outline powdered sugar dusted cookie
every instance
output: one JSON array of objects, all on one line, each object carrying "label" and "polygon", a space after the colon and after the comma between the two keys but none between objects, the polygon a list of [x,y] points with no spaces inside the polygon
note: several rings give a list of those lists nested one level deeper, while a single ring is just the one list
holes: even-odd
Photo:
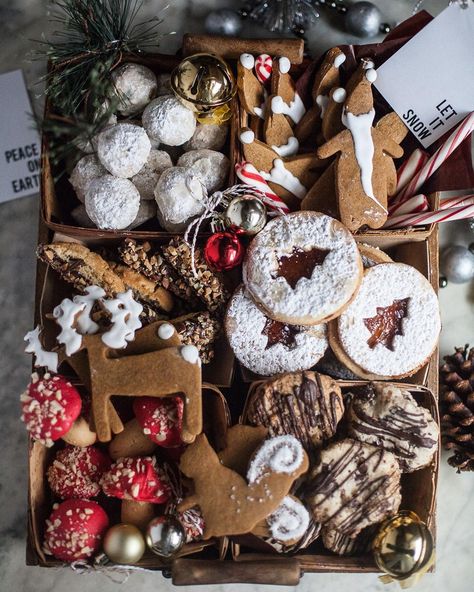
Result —
[{"label": "powdered sugar dusted cookie", "polygon": [[349,303],[358,289],[362,274],[362,264],[357,245],[352,235],[341,223],[326,215],[313,212],[297,212],[272,220],[254,239],[248,248],[243,267],[243,277],[245,285],[254,299],[272,319],[292,324],[315,325],[337,316]]},{"label": "powdered sugar dusted cookie", "polygon": [[230,164],[229,159],[223,154],[214,150],[202,149],[188,151],[179,158],[177,165],[189,169],[194,175],[198,176],[210,194],[215,191],[222,188],[226,181],[228,175]]},{"label": "powdered sugar dusted cookie", "polygon": [[400,486],[400,471],[397,459],[391,453],[379,448],[347,438],[332,444],[320,453],[320,462],[314,468],[305,486],[305,497],[312,511],[314,519],[322,524],[324,528],[337,530],[341,534],[354,537],[366,527],[376,523],[397,512],[401,501]]},{"label": "powdered sugar dusted cookie", "polygon": [[393,453],[397,458],[403,472],[410,472],[426,466],[431,462],[438,447],[439,429],[435,421],[427,409],[419,406],[408,390],[399,388],[393,385],[381,383],[373,383],[364,388],[362,392],[358,391],[352,399],[348,410],[349,434],[356,439],[380,447]]},{"label": "powdered sugar dusted cookie", "polygon": [[285,374],[263,383],[257,388],[248,405],[247,418],[250,424],[267,427],[270,435],[293,434],[303,445],[308,452],[313,451],[321,446],[323,441],[330,438],[335,434],[338,423],[344,414],[344,407],[341,391],[337,383],[330,377],[309,371]]},{"label": "powdered sugar dusted cookie", "polygon": [[89,185],[85,195],[85,205],[87,214],[94,224],[101,229],[122,229],[126,228],[133,223],[137,216],[140,203],[140,196],[138,191],[130,180],[110,175],[104,175],[104,176],[93,179]]},{"label": "powdered sugar dusted cookie", "polygon": [[206,149],[219,151],[224,145],[228,134],[229,126],[226,124],[198,124],[192,138],[183,145],[184,151]]},{"label": "powdered sugar dusted cookie", "polygon": [[227,337],[236,357],[245,367],[258,374],[269,376],[284,372],[311,368],[323,355],[327,347],[326,330],[325,325],[307,326],[288,325],[271,319],[264,314],[253,301],[244,287],[240,286],[236,291],[231,299],[227,310],[225,322]]},{"label": "powdered sugar dusted cookie", "polygon": [[118,110],[122,115],[127,116],[142,111],[155,95],[157,90],[157,80],[155,75],[152,70],[142,64],[132,63],[125,63],[112,71],[111,77],[116,91],[119,98]]},{"label": "powdered sugar dusted cookie", "polygon": [[398,378],[411,375],[426,363],[436,346],[441,326],[438,300],[432,286],[424,276],[413,267],[400,263],[381,263],[366,270],[359,292],[352,303],[330,327],[330,343],[337,356],[357,374],[364,377],[385,377]]},{"label": "powdered sugar dusted cookie", "polygon": [[157,98],[148,104],[143,113],[142,120],[145,129],[151,140],[171,146],[179,146],[190,140],[193,135],[196,128],[196,120],[192,111],[186,107],[173,95],[165,95]]},{"label": "powdered sugar dusted cookie", "polygon": [[376,528],[375,526],[369,526],[354,537],[350,537],[338,531],[328,528],[323,527],[321,530],[321,536],[325,548],[339,555],[344,555],[348,556],[355,555],[362,555],[370,552],[371,547]]},{"label": "powdered sugar dusted cookie", "polygon": [[162,150],[152,149],[149,154],[147,161],[138,173],[131,178],[131,180],[140,193],[140,198],[143,200],[154,200],[154,190],[161,174],[165,170],[174,166],[168,153]]},{"label": "powdered sugar dusted cookie", "polygon": [[118,123],[118,124],[108,127],[99,134],[97,151],[100,162],[111,174],[120,177],[128,178],[138,173],[146,163],[151,149],[150,141],[144,129],[138,126],[128,123]]},{"label": "powdered sugar dusted cookie", "polygon": [[85,193],[90,182],[94,179],[108,173],[94,154],[90,154],[82,157],[76,164],[69,178],[69,181],[73,187],[77,197],[83,203],[85,199]]}]

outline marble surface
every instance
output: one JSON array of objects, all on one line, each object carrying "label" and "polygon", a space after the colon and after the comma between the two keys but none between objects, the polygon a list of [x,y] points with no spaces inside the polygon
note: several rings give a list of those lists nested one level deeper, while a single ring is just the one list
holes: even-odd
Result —
[{"label": "marble surface", "polygon": [[[28,381],[30,358],[23,354],[23,336],[32,326],[37,216],[38,200],[32,197],[0,205],[0,301],[1,305],[0,324],[0,382],[2,390],[0,401],[0,420],[2,439],[2,454],[0,458],[0,589],[10,592],[87,592],[100,588],[102,592],[118,591],[116,580],[121,581],[121,576],[94,573],[79,576],[68,569],[53,570],[25,567],[26,496],[27,488],[26,465],[27,460],[25,431],[19,420],[18,396]],[[438,499],[438,540],[436,573],[427,575],[416,589],[420,592],[466,592],[472,589],[472,542],[474,518],[474,474],[457,475],[447,464],[443,454]],[[44,63],[27,61],[27,57],[33,46],[30,39],[38,39],[51,28],[45,0],[0,0],[0,51],[2,72],[22,67],[36,108],[41,109],[41,86],[34,84],[44,69]],[[443,331],[441,338],[441,353],[447,353],[456,345],[472,341],[474,326],[474,283],[461,286],[450,286],[441,292]],[[170,3],[162,29],[177,32],[175,36],[165,38],[162,44],[164,51],[173,52],[179,45],[184,26],[195,32],[202,31],[203,16],[213,7],[238,6],[239,2],[216,0],[196,2],[189,0],[176,0]],[[373,575],[350,575],[317,574],[304,576],[297,591],[304,592],[317,588],[321,592],[339,592],[349,587],[354,592],[373,592],[388,589]],[[338,29],[338,19],[326,13],[309,35],[309,46],[314,55],[333,45],[347,41],[346,35]],[[172,585],[158,574],[133,572],[122,587],[136,592],[171,589]],[[413,9],[414,1],[381,0],[377,3],[390,23],[407,17]],[[442,243],[468,244],[473,238],[464,222],[451,223],[443,229]],[[261,588],[250,584],[238,587],[244,592],[259,591],[277,592],[286,588],[275,586]],[[156,13],[163,4],[156,1],[144,0],[146,14]],[[433,1],[424,4],[435,15],[447,2]],[[244,34],[259,36],[263,33],[257,26],[247,26]],[[236,586],[215,586],[213,590],[230,592]],[[204,592],[208,586],[192,588],[193,592]]]}]

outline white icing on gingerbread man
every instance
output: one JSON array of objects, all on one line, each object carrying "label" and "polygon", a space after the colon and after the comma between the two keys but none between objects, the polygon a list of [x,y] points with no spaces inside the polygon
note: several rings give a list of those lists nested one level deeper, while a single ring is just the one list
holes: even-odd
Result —
[{"label": "white icing on gingerbread man", "polygon": [[293,100],[288,104],[284,102],[281,96],[277,95],[272,98],[271,105],[271,109],[273,113],[277,114],[281,114],[288,115],[292,119],[295,124],[299,123],[306,111],[305,107],[301,98],[298,93],[295,92]]},{"label": "white icing on gingerbread man", "polygon": [[287,143],[279,146],[273,145],[271,146],[274,151],[282,157],[292,156],[298,153],[299,145],[298,139],[294,136],[290,136]]}]

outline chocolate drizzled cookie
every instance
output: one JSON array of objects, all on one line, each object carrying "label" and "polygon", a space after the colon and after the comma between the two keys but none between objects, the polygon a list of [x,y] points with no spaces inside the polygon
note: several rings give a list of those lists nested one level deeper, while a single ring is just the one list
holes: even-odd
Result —
[{"label": "chocolate drizzled cookie", "polygon": [[339,555],[344,555],[348,556],[355,555],[361,555],[369,552],[371,547],[372,541],[376,530],[376,526],[370,526],[363,530],[355,537],[350,537],[338,531],[326,528],[321,528],[321,536],[325,548]]},{"label": "chocolate drizzled cookie", "polygon": [[397,459],[393,454],[382,449],[348,438],[332,444],[321,452],[319,464],[314,467],[305,486],[304,496],[312,511],[314,519],[319,522],[327,529],[335,530],[344,535],[354,538],[365,528],[397,512],[401,501],[400,486],[400,471]]},{"label": "chocolate drizzled cookie", "polygon": [[349,434],[356,439],[385,449],[393,453],[397,458],[403,472],[410,472],[428,465],[431,461],[438,448],[439,428],[427,409],[419,406],[409,391],[390,385],[382,383],[372,383],[359,392],[352,398],[348,411]]},{"label": "chocolate drizzled cookie", "polygon": [[330,438],[335,434],[337,426],[344,412],[344,408],[342,396],[339,386],[332,378],[310,371],[305,371],[285,374],[261,384],[253,395],[248,408],[248,421],[254,425],[262,425],[268,428],[271,436],[291,434],[299,439],[307,451],[311,452],[320,447],[323,441]]}]

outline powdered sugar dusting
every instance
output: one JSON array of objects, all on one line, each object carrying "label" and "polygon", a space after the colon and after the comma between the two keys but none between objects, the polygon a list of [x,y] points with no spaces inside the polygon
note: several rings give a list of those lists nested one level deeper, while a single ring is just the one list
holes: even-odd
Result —
[{"label": "powdered sugar dusting", "polygon": [[144,129],[136,125],[128,123],[119,123],[107,128],[99,134],[98,143],[98,156],[101,163],[110,173],[116,176],[126,178],[131,177],[139,172],[147,161],[151,148],[151,143]]},{"label": "powdered sugar dusting", "polygon": [[268,347],[268,338],[263,332],[268,318],[254,303],[244,286],[240,286],[234,294],[229,304],[226,316],[226,329],[228,340],[237,358],[245,367],[258,374],[268,376],[289,371],[305,370],[313,366],[324,354],[327,348],[326,329],[325,325],[298,327],[299,333],[295,334],[293,346],[287,346],[282,343],[277,343]]},{"label": "powdered sugar dusting", "polygon": [[250,484],[256,483],[269,471],[278,473],[291,474],[298,470],[302,464],[304,459],[304,451],[300,442],[293,435],[283,435],[274,437],[265,441],[260,447],[255,454],[249,465],[247,475],[247,479]]},{"label": "powdered sugar dusting", "polygon": [[194,133],[196,128],[196,120],[192,111],[186,107],[173,95],[165,95],[159,97],[148,104],[143,113],[142,120],[144,128],[152,140],[171,146],[179,146],[190,140]]},{"label": "powdered sugar dusting", "polygon": [[157,90],[157,79],[153,71],[144,65],[133,63],[125,63],[113,71],[111,77],[120,99],[118,110],[122,115],[130,115],[138,112],[144,108],[156,94]]},{"label": "powdered sugar dusting", "polygon": [[[377,265],[366,270],[360,290],[355,299],[338,319],[338,332],[341,345],[354,362],[369,372],[388,377],[409,373],[416,369],[429,357],[436,346],[441,326],[438,300],[430,283],[414,268],[408,265],[399,263],[387,263]],[[393,342],[393,351],[379,343],[371,350],[367,342],[371,335],[363,320],[376,315],[376,308],[391,306],[395,300],[408,299],[407,316],[401,320],[403,335],[395,335]]]},{"label": "powdered sugar dusting", "polygon": [[85,205],[87,214],[95,225],[101,229],[123,229],[130,225],[135,219],[139,210],[140,196],[138,191],[130,180],[109,175],[105,175],[94,180],[89,184],[85,199]]},{"label": "powdered sugar dusting", "polygon": [[[273,219],[250,244],[243,267],[244,282],[252,296],[277,318],[296,324],[314,323],[336,312],[350,300],[360,282],[361,260],[357,245],[351,233],[331,217],[322,214],[310,212],[298,212]],[[330,250],[322,264],[315,266],[311,278],[302,277],[297,283],[294,290],[283,277],[277,277],[279,260],[282,256],[291,254],[295,247],[302,250],[308,250],[315,248]]]},{"label": "powdered sugar dusting", "polygon": [[273,538],[284,542],[299,539],[305,534],[309,526],[310,520],[309,513],[302,503],[290,496],[286,496],[283,500],[281,504],[273,514],[271,514],[267,520],[268,525]]},{"label": "powdered sugar dusting", "polygon": [[78,161],[73,170],[69,179],[69,181],[73,187],[78,199],[83,203],[85,199],[85,193],[90,182],[94,179],[107,173],[106,169],[101,164],[94,154],[90,154],[83,157]]},{"label": "powdered sugar dusting", "polygon": [[159,179],[163,171],[173,166],[171,158],[167,152],[160,150],[152,149],[145,164],[139,172],[130,179],[138,190],[142,200],[154,200],[154,190]]}]

